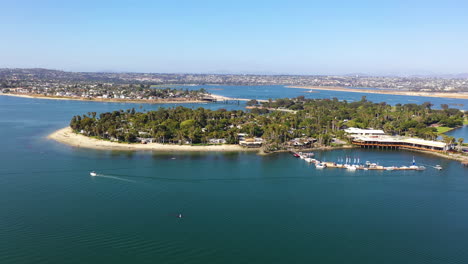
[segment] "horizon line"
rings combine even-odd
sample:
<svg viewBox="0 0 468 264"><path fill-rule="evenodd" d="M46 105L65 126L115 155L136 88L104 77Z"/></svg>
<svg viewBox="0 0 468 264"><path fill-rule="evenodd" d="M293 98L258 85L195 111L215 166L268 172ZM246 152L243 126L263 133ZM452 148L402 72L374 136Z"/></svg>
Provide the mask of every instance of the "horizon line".
<svg viewBox="0 0 468 264"><path fill-rule="evenodd" d="M398 74L394 73L382 74L358 73L329 74L305 74L283 73L266 73L268 72L260 73L262 72L257 73L251 72L247 73L221 72L201 72L197 73L193 72L170 72L130 71L103 70L91 71L77 71L71 70L50 68L38 67L0 67L0 70L40 70L57 71L71 73L96 73L113 74L111 73L120 74L148 74L187 75L240 75L263 76L325 76L348 77L400 77L412 77L435 78L457 78L468 79L468 72L450 73L442 73L420 74Z"/></svg>

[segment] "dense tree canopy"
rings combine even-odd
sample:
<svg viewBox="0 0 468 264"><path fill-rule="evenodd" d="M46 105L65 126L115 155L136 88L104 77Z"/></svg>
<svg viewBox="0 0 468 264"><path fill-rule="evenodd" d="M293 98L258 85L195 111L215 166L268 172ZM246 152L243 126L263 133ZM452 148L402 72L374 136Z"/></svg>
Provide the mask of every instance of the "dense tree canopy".
<svg viewBox="0 0 468 264"><path fill-rule="evenodd" d="M391 106L385 103L371 103L364 98L360 101L350 103L333 99L306 99L299 97L292 99L280 99L263 103L263 107L274 108L280 107L299 110L295 113L276 111L269 112L264 110L254 109L249 112L238 110L228 111L224 109L210 110L202 108L194 109L181 107L169 108L161 108L155 111L145 112L137 112L133 109L125 111L121 110L102 114L90 113L86 115L73 117L70 124L75 131L81 131L90 136L127 142L134 142L139 138L152 138L161 143L206 143L213 138L224 138L229 143L237 143L237 133L245 133L257 137L262 137L267 144L281 144L291 139L299 137L312 137L317 138L321 144L329 144L332 137L343 137L342 127L354 127L382 129L388 133L412 136L416 136L427 139L435 139L438 131L430 125L437 124L452 127L462 125L464 113L456 109L433 110L430 103L420 105L412 104Z"/></svg>

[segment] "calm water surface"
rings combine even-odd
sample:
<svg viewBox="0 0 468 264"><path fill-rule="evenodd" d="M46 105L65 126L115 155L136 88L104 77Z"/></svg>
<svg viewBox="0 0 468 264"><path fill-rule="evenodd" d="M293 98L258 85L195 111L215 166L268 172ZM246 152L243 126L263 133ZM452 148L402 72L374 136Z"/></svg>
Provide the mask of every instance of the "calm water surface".
<svg viewBox="0 0 468 264"><path fill-rule="evenodd" d="M462 138L464 139L464 143L468 143L468 126L466 125L460 128L455 129L446 133L448 135L457 138L455 139Z"/></svg>
<svg viewBox="0 0 468 264"><path fill-rule="evenodd" d="M361 100L362 96L366 96L367 100L374 102L385 102L391 105L394 105L398 103L405 104L413 103L417 104L421 104L425 102L430 102L434 105L433 109L440 109L440 104L447 104L452 108L456 108L464 110L468 110L468 99L442 98L431 97L413 96L378 94L373 94L320 90L316 90L312 93L308 92L311 90L305 89L287 88L281 85L257 86L230 86L208 85L202 86L181 86L179 87L190 89L197 89L204 88L213 94L217 94L229 97L240 98L249 98L266 100L270 98L291 98L299 96L305 96L306 98L331 99L335 97L341 100L346 100L349 102L357 101ZM374 88L366 88L370 90Z"/></svg>
<svg viewBox="0 0 468 264"><path fill-rule="evenodd" d="M164 153L85 150L66 146L44 139L47 134L66 125L72 115L93 111L100 112L138 107L134 104L97 103L0 97L0 165L0 263L468 263L468 257L468 172L458 162L442 159L425 154L402 151L347 150L316 152L317 157L330 162L346 155L387 165L409 165L413 157L428 169L422 172L362 171L351 172L335 169L317 170L288 154L278 154L264 157L243 153ZM203 106L235 108L239 106L210 104ZM429 166L442 165L445 169L439 172ZM101 176L89 177L90 170L96 170ZM159 105L143 105L143 109L156 109Z"/></svg>

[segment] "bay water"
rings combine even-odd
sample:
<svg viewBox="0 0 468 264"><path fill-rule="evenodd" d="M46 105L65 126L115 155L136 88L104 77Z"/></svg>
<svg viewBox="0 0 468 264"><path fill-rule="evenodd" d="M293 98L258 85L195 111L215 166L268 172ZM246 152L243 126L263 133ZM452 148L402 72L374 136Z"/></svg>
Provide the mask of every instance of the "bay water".
<svg viewBox="0 0 468 264"><path fill-rule="evenodd" d="M71 147L48 140L46 136L55 130L66 126L73 115L89 112L103 112L134 107L139 111L155 109L161 105L124 104L31 99L0 96L0 263L468 263L468 170L458 162L418 152L353 149L315 152L319 160L332 161L348 156L392 166L410 165L414 156L417 163L428 168L424 171L348 171L337 169L318 170L287 153L259 156L252 153L225 153L135 152L92 150ZM215 104L198 105L191 104L187 107L238 108L243 106ZM444 168L441 172L432 167L438 164ZM250 98L248 91L237 97ZM95 170L98 177L90 177L89 172ZM222 87L227 95L230 87ZM387 96L386 101L397 100Z"/></svg>

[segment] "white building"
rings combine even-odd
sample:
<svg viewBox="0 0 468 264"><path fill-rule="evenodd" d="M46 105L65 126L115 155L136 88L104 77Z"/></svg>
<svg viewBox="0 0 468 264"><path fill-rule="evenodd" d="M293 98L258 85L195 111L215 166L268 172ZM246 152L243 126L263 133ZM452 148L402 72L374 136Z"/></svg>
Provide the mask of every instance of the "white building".
<svg viewBox="0 0 468 264"><path fill-rule="evenodd" d="M352 127L343 130L347 133L352 137L355 136L380 136L385 135L385 132L383 130L367 129L363 129Z"/></svg>

